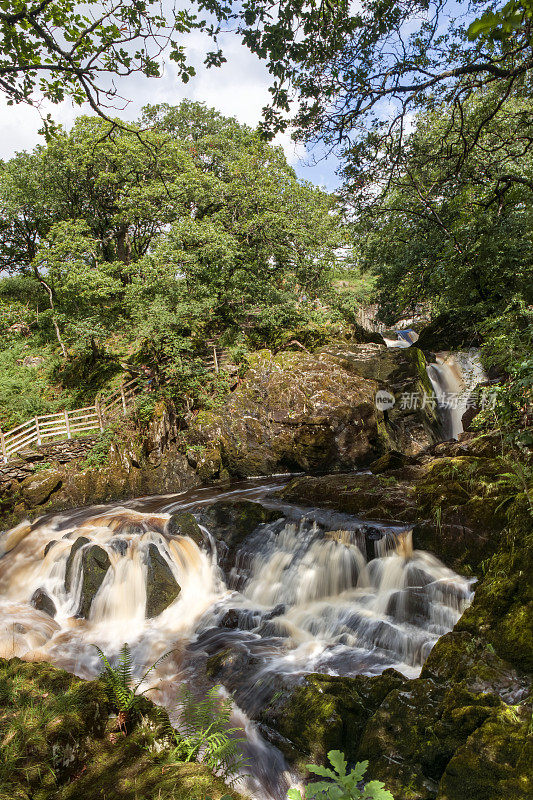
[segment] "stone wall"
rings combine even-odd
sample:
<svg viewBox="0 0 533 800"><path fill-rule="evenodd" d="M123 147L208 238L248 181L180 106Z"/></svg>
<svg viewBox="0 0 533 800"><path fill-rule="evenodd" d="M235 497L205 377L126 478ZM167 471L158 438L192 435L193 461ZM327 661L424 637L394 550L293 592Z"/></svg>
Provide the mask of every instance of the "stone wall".
<svg viewBox="0 0 533 800"><path fill-rule="evenodd" d="M20 481L35 471L36 465L48 462L52 463L65 464L76 459L84 458L92 448L98 439L98 434L78 438L48 443L43 445L27 447L17 453L15 457L11 459L5 464L0 464L0 484L14 480Z"/></svg>

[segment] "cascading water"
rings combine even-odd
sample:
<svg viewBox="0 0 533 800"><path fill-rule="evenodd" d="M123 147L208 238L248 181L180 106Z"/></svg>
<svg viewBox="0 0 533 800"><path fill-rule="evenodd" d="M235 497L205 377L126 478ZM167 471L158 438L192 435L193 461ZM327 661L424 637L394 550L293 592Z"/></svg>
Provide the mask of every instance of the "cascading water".
<svg viewBox="0 0 533 800"><path fill-rule="evenodd" d="M251 718L280 681L298 681L303 674L314 671L343 675L376 674L391 666L410 676L416 676L436 639L451 629L471 599L470 583L444 567L434 556L412 549L411 534L406 528L364 524L352 517L321 511L312 512L267 501L280 517L260 526L245 539L225 575L218 565L216 543L205 530L205 543L168 533L169 512L184 507L197 512L214 498L208 492L134 502L130 506L64 514L2 536L0 544L7 553L0 561L0 656L44 659L86 678L96 675L100 666L94 643L113 656L127 640L139 671L168 651L172 651L150 678L158 689L152 699L165 705L173 716L180 685L185 681L201 691L206 685L202 666L210 655L224 651L239 653L224 684L236 699L234 722L245 728L252 775L246 785L254 798L285 798L288 782L287 767L281 754L262 739ZM231 499L258 496L273 486L226 493Z"/></svg>
<svg viewBox="0 0 533 800"><path fill-rule="evenodd" d="M477 384L486 380L486 375L480 362L478 349L469 350L449 353L440 353L436 355L436 362L428 365L427 370L435 395L442 423L444 439L456 439L463 430L462 418L467 408L471 393Z"/></svg>

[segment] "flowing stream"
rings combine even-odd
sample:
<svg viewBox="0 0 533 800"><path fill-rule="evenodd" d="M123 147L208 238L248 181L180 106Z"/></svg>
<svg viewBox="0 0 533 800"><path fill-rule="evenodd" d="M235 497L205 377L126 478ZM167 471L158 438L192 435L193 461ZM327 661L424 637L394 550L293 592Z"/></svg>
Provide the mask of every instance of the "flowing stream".
<svg viewBox="0 0 533 800"><path fill-rule="evenodd" d="M210 656L228 650L236 654L222 680L235 699L235 722L245 728L251 775L244 780L245 789L257 800L282 800L292 779L281 753L263 739L251 719L279 686L300 681L307 672L320 672L332 675L378 674L390 666L414 678L438 638L451 629L471 600L471 584L426 552L413 550L410 531L404 527L370 523L346 515L283 504L274 493L283 480L242 483L228 492L206 488L179 495L136 500L122 505L79 510L48 517L0 537L5 556L0 559L0 656L48 661L86 678L97 674L100 666L94 643L112 657L128 641L139 672L166 652L173 651L149 678L155 688L150 697L167 707L173 720L180 686L185 683L199 693L207 688L204 666ZM204 542L169 533L168 519L175 510L190 510L201 522L203 514L216 500L258 500L271 511L271 521L257 527L241 544L229 561L215 530L204 529ZM162 612L148 616L154 597L153 573L156 568L182 590ZM93 557L106 571L94 595L87 600L84 583L92 580L88 565Z"/></svg>

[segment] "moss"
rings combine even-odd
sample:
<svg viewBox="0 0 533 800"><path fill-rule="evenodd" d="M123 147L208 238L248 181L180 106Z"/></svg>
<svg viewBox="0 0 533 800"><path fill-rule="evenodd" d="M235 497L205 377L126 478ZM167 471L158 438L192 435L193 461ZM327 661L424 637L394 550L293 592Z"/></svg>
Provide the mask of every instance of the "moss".
<svg viewBox="0 0 533 800"><path fill-rule="evenodd" d="M437 800L522 800L529 800L533 795L533 732L531 728L531 705L505 707L481 724L454 755L448 764L439 786Z"/></svg>
<svg viewBox="0 0 533 800"><path fill-rule="evenodd" d="M9 661L0 660L0 800L139 800L201 800L208 795L216 800L227 793L235 800L239 797L200 764L169 763L168 744L158 728L151 703L145 698L142 717L129 736L116 732L116 720L111 716L104 686L100 681L84 681L45 663L26 663L17 658Z"/></svg>
<svg viewBox="0 0 533 800"><path fill-rule="evenodd" d="M191 513L183 512L177 512L171 516L167 524L167 531L169 535L176 536L183 536L192 539L200 548L204 542L204 536L195 518Z"/></svg>
<svg viewBox="0 0 533 800"><path fill-rule="evenodd" d="M370 716L391 691L404 684L405 679L393 670L387 670L380 676L372 678L364 676L344 678L315 674L306 676L301 685L278 692L261 714L261 720L267 725L272 726L285 738L285 754L302 767L311 759L316 762L323 762L329 749L341 749L350 760L354 757L364 728Z"/></svg>

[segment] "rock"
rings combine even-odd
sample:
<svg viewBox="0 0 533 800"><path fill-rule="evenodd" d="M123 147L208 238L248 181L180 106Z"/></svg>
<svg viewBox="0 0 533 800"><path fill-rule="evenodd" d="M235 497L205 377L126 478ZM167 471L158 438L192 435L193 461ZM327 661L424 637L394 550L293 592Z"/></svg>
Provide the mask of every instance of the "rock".
<svg viewBox="0 0 533 800"><path fill-rule="evenodd" d="M423 354L415 348L394 351L377 344L353 344L345 343L326 346L316 353L284 351L275 355L265 350L252 355L248 372L219 413L201 412L191 420L187 436L188 453L192 453L200 475L205 479L219 476L224 467L233 475L248 476L287 471L337 472L368 464L392 447L404 453L417 453L437 440L438 421L434 409L405 409L401 402L401 395L431 391ZM375 397L378 389L386 389L398 399L393 409L383 412L376 407Z"/></svg>
<svg viewBox="0 0 533 800"><path fill-rule="evenodd" d="M114 551L119 553L122 557L125 555L128 549L128 543L125 539L114 538L109 541L109 545Z"/></svg>
<svg viewBox="0 0 533 800"><path fill-rule="evenodd" d="M190 538L196 543L199 548L205 547L206 543L205 536L201 530L195 518L191 513L183 512L178 512L171 515L166 526L166 531L169 536L182 536Z"/></svg>
<svg viewBox="0 0 533 800"><path fill-rule="evenodd" d="M280 518L282 512L263 507L260 503L244 500L222 500L214 503L206 509L202 509L199 515L201 523L206 527L217 541L219 552L219 564L227 574L234 565L236 553L246 538L260 525Z"/></svg>
<svg viewBox="0 0 533 800"><path fill-rule="evenodd" d="M46 545L43 552L43 558L45 558L50 550L57 544L57 540L50 540Z"/></svg>
<svg viewBox="0 0 533 800"><path fill-rule="evenodd" d="M33 594L30 602L33 607L53 618L55 617L57 610L54 602L43 588L39 588Z"/></svg>
<svg viewBox="0 0 533 800"><path fill-rule="evenodd" d="M93 545L85 549L82 555L82 561L83 581L80 605L76 615L86 618L89 618L92 602L100 587L111 564L107 553L104 549L97 545Z"/></svg>
<svg viewBox="0 0 533 800"><path fill-rule="evenodd" d="M173 602L177 598L180 593L181 589L165 559L162 557L156 545L152 543L148 546L147 557L147 568L146 583L147 591L146 614L147 618L151 618L157 616Z"/></svg>
<svg viewBox="0 0 533 800"><path fill-rule="evenodd" d="M277 687L271 700L260 713L259 720L268 729L273 729L282 736L286 744L282 747L286 756L300 767L311 760L322 764L329 749L339 749L344 752L349 761L353 760L367 722L390 692L404 686L407 682L405 678L390 668L380 676L373 678L358 676L354 678L343 678L317 674L307 675L299 686Z"/></svg>
<svg viewBox="0 0 533 800"><path fill-rule="evenodd" d="M43 452L34 449L30 447L25 447L17 452L17 458L21 459L26 462L42 461L45 457Z"/></svg>
<svg viewBox="0 0 533 800"><path fill-rule="evenodd" d="M391 470L398 470L404 467L407 461L407 459L405 455L394 450L392 450L369 464L369 470L375 475Z"/></svg>
<svg viewBox="0 0 533 800"><path fill-rule="evenodd" d="M347 473L345 474L316 477L305 476L293 479L280 493L281 497L289 502L300 503L307 505L324 507L359 516L364 519L391 521L414 522L418 513L412 487L408 482L380 475Z"/></svg>
<svg viewBox="0 0 533 800"><path fill-rule="evenodd" d="M10 530L3 532L0 536L0 558L7 553L14 549L32 530L31 524L26 519Z"/></svg>
<svg viewBox="0 0 533 800"><path fill-rule="evenodd" d="M531 732L532 705L501 708L497 713L492 715L475 730L462 746L457 749L447 765L440 782L436 800L470 800L480 798L515 800L529 800L533 795L533 738Z"/></svg>
<svg viewBox="0 0 533 800"><path fill-rule="evenodd" d="M471 733L503 704L497 697L483 694L475 695L460 687L447 688L428 679L418 679L388 693L377 710L369 719L360 740L356 755L357 760L369 760L368 777L381 779L395 797L404 797L405 787L409 788L409 798L424 800L435 797L441 777L454 752L466 742Z"/></svg>
<svg viewBox="0 0 533 800"><path fill-rule="evenodd" d="M29 507L34 507L42 504L47 501L51 494L61 486L63 476L62 473L56 470L51 469L49 470L44 470L24 480L21 485L22 495L24 500Z"/></svg>
<svg viewBox="0 0 533 800"><path fill-rule="evenodd" d="M65 591L70 592L73 577L72 570L74 558L78 550L84 545L89 543L90 541L87 537L79 536L72 545L66 564L65 573Z"/></svg>

